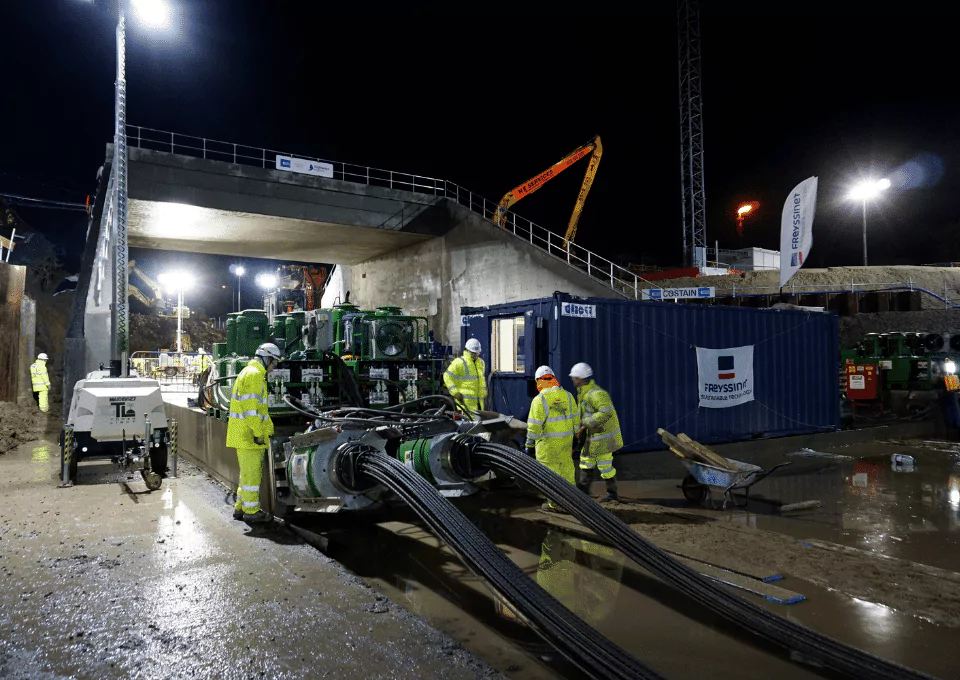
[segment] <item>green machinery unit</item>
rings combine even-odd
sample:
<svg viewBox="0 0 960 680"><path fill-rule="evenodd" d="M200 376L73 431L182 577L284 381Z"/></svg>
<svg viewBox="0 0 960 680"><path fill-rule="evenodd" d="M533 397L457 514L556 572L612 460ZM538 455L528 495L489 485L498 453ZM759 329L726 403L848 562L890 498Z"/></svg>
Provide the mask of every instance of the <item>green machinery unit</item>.
<svg viewBox="0 0 960 680"><path fill-rule="evenodd" d="M931 391L949 389L952 382L947 376L955 376L960 358L960 335L953 335L950 339L949 348L945 351L946 343L942 335L933 333L897 332L893 333L868 333L856 348L841 351L841 358L846 369L860 365L874 365L878 367L882 390L908 390Z"/></svg>
<svg viewBox="0 0 960 680"><path fill-rule="evenodd" d="M205 390L206 404L213 415L226 418L233 379L253 357L257 346L268 341L276 343L284 353L285 361L268 376L269 408L272 417L298 414L283 398L288 394L310 407L342 405L382 408L408 402L440 391L444 356L437 343L431 342L426 318L404 315L399 307L387 306L365 311L351 303L328 308L279 314L270 320L264 310L248 310L228 316L227 342L214 345L214 369Z"/></svg>

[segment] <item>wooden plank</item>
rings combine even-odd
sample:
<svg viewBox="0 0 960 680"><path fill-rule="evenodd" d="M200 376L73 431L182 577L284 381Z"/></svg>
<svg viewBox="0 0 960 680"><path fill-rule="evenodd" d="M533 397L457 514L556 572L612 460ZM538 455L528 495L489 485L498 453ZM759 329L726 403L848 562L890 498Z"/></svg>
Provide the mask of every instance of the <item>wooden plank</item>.
<svg viewBox="0 0 960 680"><path fill-rule="evenodd" d="M712 461L699 454L696 449L679 440L676 436L662 429L658 429L658 434L661 436L662 440L670 449L674 453L680 458L690 460L697 463L712 465Z"/></svg>
<svg viewBox="0 0 960 680"><path fill-rule="evenodd" d="M700 455L710 461L711 464L726 470L736 470L736 468L730 464L727 459L709 448L691 439L685 433L681 433L676 436L680 441L690 446Z"/></svg>
<svg viewBox="0 0 960 680"><path fill-rule="evenodd" d="M739 574L688 559L683 557L675 556L676 560L707 577L717 582L761 596L768 601L780 604L793 604L801 602L806 599L804 595Z"/></svg>
<svg viewBox="0 0 960 680"><path fill-rule="evenodd" d="M882 560L907 570L953 582L960 583L960 573L943 569L920 563L888 556L874 552L843 545L815 539L807 539L798 543L799 545L821 549L867 559Z"/></svg>

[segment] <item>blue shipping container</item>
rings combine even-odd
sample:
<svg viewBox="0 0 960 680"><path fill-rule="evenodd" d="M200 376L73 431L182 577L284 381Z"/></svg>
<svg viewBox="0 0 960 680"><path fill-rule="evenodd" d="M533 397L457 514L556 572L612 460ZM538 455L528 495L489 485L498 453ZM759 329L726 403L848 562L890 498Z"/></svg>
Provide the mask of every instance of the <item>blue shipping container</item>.
<svg viewBox="0 0 960 680"><path fill-rule="evenodd" d="M618 413L627 452L663 448L657 429L684 433L703 444L835 430L840 425L838 323L835 313L827 313L575 297L559 292L553 297L485 307L464 307L461 311L461 341L474 337L480 340L489 372L487 407L525 420L536 389L533 375L539 364L551 365L565 389L576 392L568 375L571 367L582 360L592 366L597 383L610 393ZM697 347L718 350L753 346L753 400L722 408L702 407ZM732 357L713 354L709 360L721 365L704 366L704 394L733 380ZM750 373L743 365L735 373L742 378Z"/></svg>

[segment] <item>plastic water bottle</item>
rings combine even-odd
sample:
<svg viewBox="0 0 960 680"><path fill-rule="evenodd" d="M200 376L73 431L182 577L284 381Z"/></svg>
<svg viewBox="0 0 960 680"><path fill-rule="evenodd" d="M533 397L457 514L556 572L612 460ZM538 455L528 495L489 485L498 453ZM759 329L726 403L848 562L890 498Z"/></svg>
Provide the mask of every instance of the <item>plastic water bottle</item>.
<svg viewBox="0 0 960 680"><path fill-rule="evenodd" d="M913 466L916 460L911 456L904 454L891 454L891 460L894 465Z"/></svg>

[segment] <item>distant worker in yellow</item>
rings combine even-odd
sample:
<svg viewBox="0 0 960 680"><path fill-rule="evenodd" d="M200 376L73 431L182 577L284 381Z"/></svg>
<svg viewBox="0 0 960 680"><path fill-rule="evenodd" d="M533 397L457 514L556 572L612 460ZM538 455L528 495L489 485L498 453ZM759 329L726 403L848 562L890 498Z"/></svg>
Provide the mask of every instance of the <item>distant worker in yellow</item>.
<svg viewBox="0 0 960 680"><path fill-rule="evenodd" d="M580 416L574 397L561 387L550 366L540 366L535 373L537 389L539 393L532 401L527 420L527 437L525 447L528 453L535 456L537 460L570 483L575 484L575 470L572 456L574 435L580 427ZM561 508L548 501L541 506L541 510L548 512L564 512Z"/></svg>
<svg viewBox="0 0 960 680"><path fill-rule="evenodd" d="M444 383L453 399L460 403L471 412L485 409L484 405L487 394L487 389L485 375L485 362L480 358L481 346L479 341L475 338L471 338L465 344L462 356L451 362L443 376Z"/></svg>
<svg viewBox="0 0 960 680"><path fill-rule="evenodd" d="M45 413L49 412L49 406L48 393L50 386L50 382L46 364L49 359L47 354L42 352L38 354L37 359L30 367L30 372L33 392L35 393L40 411Z"/></svg>
<svg viewBox="0 0 960 680"><path fill-rule="evenodd" d="M203 372L211 366L211 359L210 355L206 353L205 349L201 347L198 350L198 367L200 372Z"/></svg>
<svg viewBox="0 0 960 680"><path fill-rule="evenodd" d="M616 471L613 465L613 453L623 447L623 442L618 417L609 394L598 386L594 380L592 367L585 363L578 363L571 368L570 376L577 389L580 415L579 434L586 437L580 457L580 476L577 486L587 494L593 479L594 469L599 470L601 478L606 481L607 491L599 502L619 501L619 497L616 479Z"/></svg>
<svg viewBox="0 0 960 680"><path fill-rule="evenodd" d="M268 413L268 398L266 376L277 367L282 358L279 348L274 343L263 343L256 351L255 356L240 373L235 380L230 401L226 446L237 449L240 472L238 495L233 515L234 519L252 523L268 522L273 518L261 509L260 500L261 466L268 439L275 429Z"/></svg>

